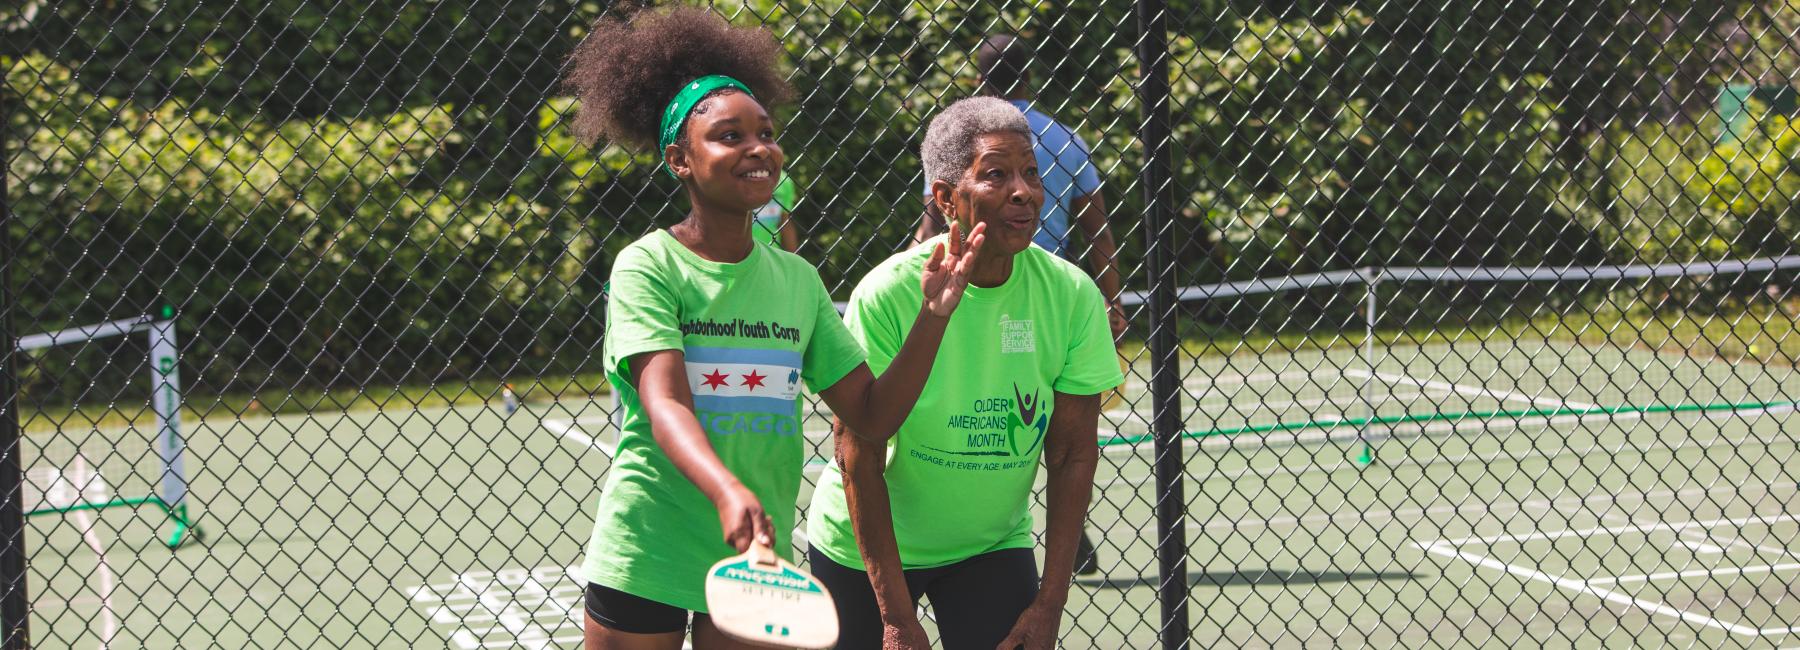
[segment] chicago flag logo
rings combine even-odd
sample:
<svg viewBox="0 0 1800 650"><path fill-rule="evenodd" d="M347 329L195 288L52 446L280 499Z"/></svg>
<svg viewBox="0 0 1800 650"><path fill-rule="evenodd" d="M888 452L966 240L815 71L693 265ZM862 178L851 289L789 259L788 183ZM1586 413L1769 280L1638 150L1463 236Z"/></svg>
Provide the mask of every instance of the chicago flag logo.
<svg viewBox="0 0 1800 650"><path fill-rule="evenodd" d="M684 350L687 374L697 410L718 412L765 413L794 416L799 389L801 355L798 351L690 346Z"/></svg>

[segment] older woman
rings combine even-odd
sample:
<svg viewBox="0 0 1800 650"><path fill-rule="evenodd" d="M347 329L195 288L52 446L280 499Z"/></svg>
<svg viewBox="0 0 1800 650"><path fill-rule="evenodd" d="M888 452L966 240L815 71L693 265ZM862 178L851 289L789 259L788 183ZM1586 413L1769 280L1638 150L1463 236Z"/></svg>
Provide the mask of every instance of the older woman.
<svg viewBox="0 0 1800 650"><path fill-rule="evenodd" d="M1052 647L1059 627L1097 459L1096 434L1100 395L1124 380L1114 357L1105 301L1093 281L1077 267L1031 244L1044 198L1027 121L1017 108L1000 99L982 97L956 102L932 121L921 149L935 207L964 228L985 223L987 234L960 308L950 319L935 368L914 410L891 440L871 440L839 426L836 461L814 493L809 528L811 566L837 599L843 648L929 647L915 612L921 594L930 598L945 648ZM895 357L919 307L917 284L932 245L891 256L866 277L853 293L846 321L877 372ZM1040 460L1049 469L1046 556L1039 588L1029 501Z"/></svg>

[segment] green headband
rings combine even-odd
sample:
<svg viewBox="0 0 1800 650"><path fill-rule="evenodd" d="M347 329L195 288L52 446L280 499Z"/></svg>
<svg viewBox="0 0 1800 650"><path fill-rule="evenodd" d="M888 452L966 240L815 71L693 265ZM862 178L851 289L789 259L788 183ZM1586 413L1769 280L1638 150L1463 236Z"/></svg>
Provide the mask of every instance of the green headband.
<svg viewBox="0 0 1800 650"><path fill-rule="evenodd" d="M735 88L753 97L753 93L741 82L728 76L720 75L709 75L695 80L685 85L670 102L663 115L660 128L658 153L665 151L669 145L673 143L690 113L696 105L710 93L721 88ZM669 175L675 176L672 168L668 168Z"/></svg>

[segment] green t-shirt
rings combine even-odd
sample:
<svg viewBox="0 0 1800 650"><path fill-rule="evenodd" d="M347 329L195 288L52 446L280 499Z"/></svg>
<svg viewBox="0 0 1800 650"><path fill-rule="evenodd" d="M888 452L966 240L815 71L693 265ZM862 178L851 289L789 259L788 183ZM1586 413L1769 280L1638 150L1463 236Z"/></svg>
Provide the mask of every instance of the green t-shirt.
<svg viewBox="0 0 1800 650"><path fill-rule="evenodd" d="M942 566L995 550L1030 547L1033 543L1029 502L1056 393L1096 395L1122 383L1102 295L1093 281L1075 266L1034 245L1016 256L1011 277L998 288L969 287L952 318L920 400L889 444L885 474L902 565L909 569ZM878 373L890 365L918 312L923 297L918 288L923 265L938 238L890 258L873 270L854 291L846 317L850 328L867 351L870 368ZM835 464L824 471L813 494L807 533L812 544L833 561L856 569L863 566L846 505L841 474Z"/></svg>
<svg viewBox="0 0 1800 650"><path fill-rule="evenodd" d="M797 255L756 245L747 258L733 265L706 261L660 230L623 249L612 267L602 363L624 409L620 441L605 482L582 572L588 581L687 610L706 611L702 579L710 565L734 552L723 541L717 510L674 465L653 438L650 424L629 377L628 357L659 350L683 350L697 418L722 463L757 496L775 524L775 549L788 550L803 464L800 381L816 391L833 385L864 361L862 351L841 321L815 268Z"/></svg>
<svg viewBox="0 0 1800 650"><path fill-rule="evenodd" d="M797 192L791 178L782 174L771 200L756 210L753 214L752 238L756 241L781 247L779 233L783 213L791 211L797 202Z"/></svg>

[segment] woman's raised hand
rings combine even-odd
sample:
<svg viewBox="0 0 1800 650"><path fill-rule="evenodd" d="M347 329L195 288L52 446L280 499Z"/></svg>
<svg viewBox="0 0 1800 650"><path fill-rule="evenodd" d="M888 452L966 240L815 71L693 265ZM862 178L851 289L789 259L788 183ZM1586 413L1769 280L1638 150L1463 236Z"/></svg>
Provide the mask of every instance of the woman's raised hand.
<svg viewBox="0 0 1800 650"><path fill-rule="evenodd" d="M986 223L979 223L971 230L966 239L962 235L959 224L952 220L947 238L934 246L933 250L924 267L921 282L925 309L935 316L947 318L953 313L968 284L969 276L973 272L976 256L985 240Z"/></svg>

